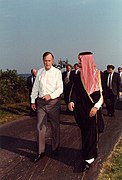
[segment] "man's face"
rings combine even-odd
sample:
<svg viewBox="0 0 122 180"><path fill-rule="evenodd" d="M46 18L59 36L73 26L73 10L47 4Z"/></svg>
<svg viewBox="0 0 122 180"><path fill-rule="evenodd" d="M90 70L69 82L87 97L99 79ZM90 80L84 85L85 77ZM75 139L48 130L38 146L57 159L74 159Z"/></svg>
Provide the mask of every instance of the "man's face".
<svg viewBox="0 0 122 180"><path fill-rule="evenodd" d="M71 71L71 66L67 66L66 69L68 72Z"/></svg>
<svg viewBox="0 0 122 180"><path fill-rule="evenodd" d="M49 70L53 64L53 58L51 54L50 54L46 56L45 56L43 61L44 63L45 70Z"/></svg>
<svg viewBox="0 0 122 180"><path fill-rule="evenodd" d="M118 71L120 74L122 72L122 68L119 68Z"/></svg>
<svg viewBox="0 0 122 180"><path fill-rule="evenodd" d="M79 68L78 64L77 66L76 64L74 67L75 70L78 70Z"/></svg>
<svg viewBox="0 0 122 180"><path fill-rule="evenodd" d="M111 68L110 68L107 70L109 74L111 74L115 71Z"/></svg>
<svg viewBox="0 0 122 180"><path fill-rule="evenodd" d="M36 69L33 69L32 73L35 77L37 73Z"/></svg>
<svg viewBox="0 0 122 180"><path fill-rule="evenodd" d="M82 55L79 55L78 58L78 64L79 68L82 68Z"/></svg>

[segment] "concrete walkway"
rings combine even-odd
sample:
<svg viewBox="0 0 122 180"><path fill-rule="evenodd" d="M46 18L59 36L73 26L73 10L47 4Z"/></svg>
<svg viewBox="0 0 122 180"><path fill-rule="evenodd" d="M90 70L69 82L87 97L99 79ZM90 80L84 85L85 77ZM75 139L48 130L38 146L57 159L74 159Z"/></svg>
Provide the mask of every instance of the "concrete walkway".
<svg viewBox="0 0 122 180"><path fill-rule="evenodd" d="M78 180L76 179L83 180L97 180L97 178L103 163L111 152L118 140L120 136L122 127L122 110L116 110L115 117L109 118L111 117L104 116L105 122L105 128L104 132L100 136L98 157L95 161L91 167L89 171L82 173L78 173L74 172L74 168L78 167L80 160L80 131L74 120L74 117L71 115L67 115L62 111L60 124L61 130L61 140L59 152L57 156L51 156L51 137L50 124L48 121L48 125L46 139L47 144L46 151L46 156L40 161L34 164L32 160L36 153L36 118L28 117L23 117L22 119L3 125L1 125L0 130L0 143L1 147L0 154L0 179L3 180ZM64 106L61 107L64 109Z"/></svg>

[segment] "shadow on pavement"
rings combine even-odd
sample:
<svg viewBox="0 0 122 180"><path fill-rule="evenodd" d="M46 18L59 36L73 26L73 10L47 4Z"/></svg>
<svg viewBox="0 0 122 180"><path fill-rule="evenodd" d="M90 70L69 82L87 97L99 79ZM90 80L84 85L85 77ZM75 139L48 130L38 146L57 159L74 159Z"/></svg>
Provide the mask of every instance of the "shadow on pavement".
<svg viewBox="0 0 122 180"><path fill-rule="evenodd" d="M20 155L30 158L32 158L33 154L34 151L38 151L35 149L37 149L37 145L35 141L28 140L24 139L17 138L9 136L0 136L0 147L1 149L5 149L11 152L13 152Z"/></svg>
<svg viewBox="0 0 122 180"><path fill-rule="evenodd" d="M31 161L34 158L37 151L37 145L35 141L34 141L23 139L7 136L0 136L0 145L1 149L4 149L22 156L29 158ZM61 147L59 148L58 153L54 154L51 153L51 145L47 144L46 145L46 155L48 158L56 160L61 162L69 166L75 167L74 168L75 171L80 171L80 167L82 160L81 150L73 149L74 148Z"/></svg>

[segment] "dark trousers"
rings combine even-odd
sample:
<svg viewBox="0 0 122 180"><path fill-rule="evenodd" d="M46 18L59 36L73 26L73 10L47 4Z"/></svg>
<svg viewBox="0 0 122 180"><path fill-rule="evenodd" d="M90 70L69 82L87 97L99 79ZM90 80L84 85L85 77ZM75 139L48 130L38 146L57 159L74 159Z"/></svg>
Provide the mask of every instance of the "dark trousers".
<svg viewBox="0 0 122 180"><path fill-rule="evenodd" d="M45 137L46 133L47 121L48 117L50 119L52 134L52 150L54 150L59 146L60 142L60 122L59 124L60 118L60 98L57 98L52 100L46 101L40 98L38 98L37 103L38 104L37 109L37 121L38 119L37 126L37 137L38 149L38 153L40 154L45 151Z"/></svg>
<svg viewBox="0 0 122 180"><path fill-rule="evenodd" d="M114 95L111 89L109 89L106 97L105 98L105 102L108 115L109 114L113 115L115 111L115 106L117 98L117 95Z"/></svg>

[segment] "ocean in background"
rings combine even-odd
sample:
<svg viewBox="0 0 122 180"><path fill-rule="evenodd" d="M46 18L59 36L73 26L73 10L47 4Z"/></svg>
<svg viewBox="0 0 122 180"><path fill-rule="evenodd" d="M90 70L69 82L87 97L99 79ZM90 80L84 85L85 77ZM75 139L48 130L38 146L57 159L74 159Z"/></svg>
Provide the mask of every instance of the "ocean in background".
<svg viewBox="0 0 122 180"><path fill-rule="evenodd" d="M27 78L32 74L18 74L21 76L25 78Z"/></svg>

